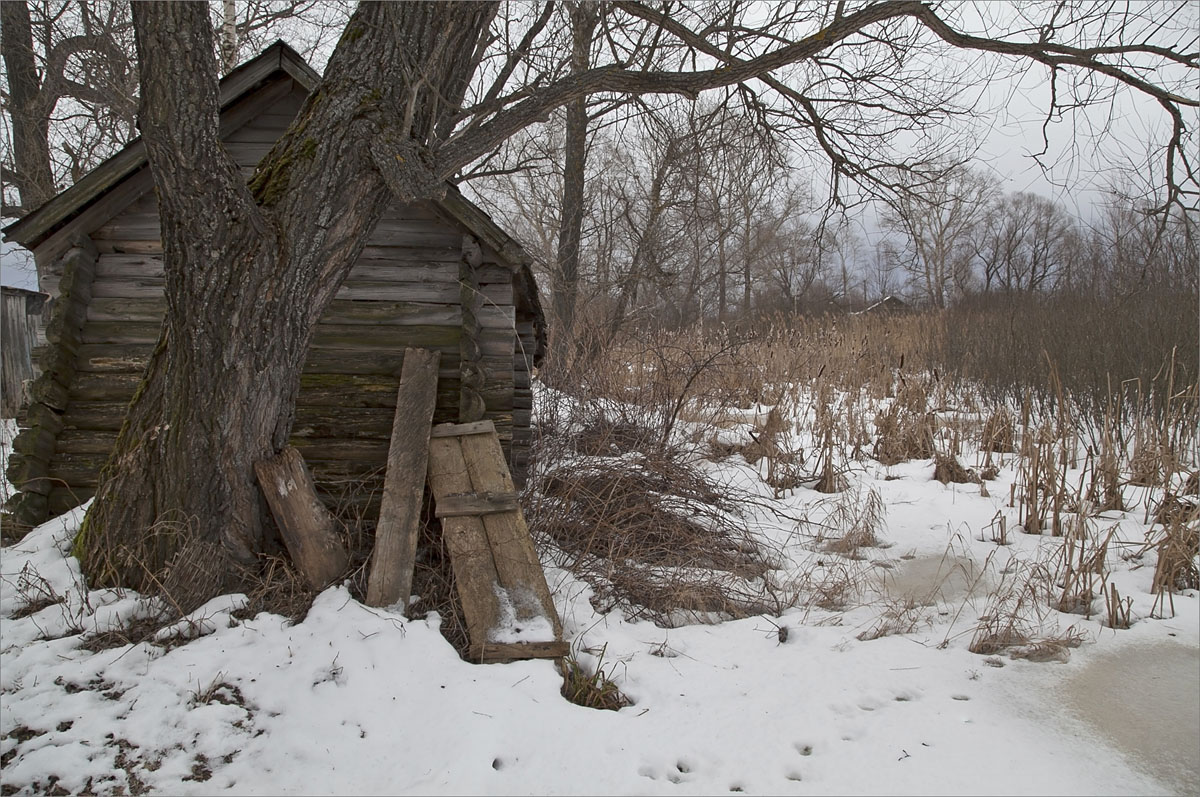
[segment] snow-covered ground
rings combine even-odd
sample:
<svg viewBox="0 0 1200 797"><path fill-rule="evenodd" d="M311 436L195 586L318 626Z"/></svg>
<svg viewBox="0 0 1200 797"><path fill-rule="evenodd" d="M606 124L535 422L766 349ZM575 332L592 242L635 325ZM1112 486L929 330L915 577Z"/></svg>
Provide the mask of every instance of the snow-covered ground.
<svg viewBox="0 0 1200 797"><path fill-rule="evenodd" d="M867 459L849 473L854 495L876 490L887 512L882 544L853 559L822 552L805 526L779 517L819 518L838 499L800 487L774 502L755 468L736 457L709 466L714 477L763 497L746 518L781 557L780 582L810 583L833 571L854 586L845 606L825 609L804 601L780 615L666 629L592 608L588 586L551 565L546 570L567 635L581 664L601 667L633 702L618 712L581 708L560 697L561 675L549 660L475 666L462 661L439 633L436 614L412 619L360 605L342 585L327 589L299 625L270 614L235 620L241 596L217 599L162 635L197 636L185 645L124 645L90 653L85 640L149 610L137 595L85 590L69 550L82 510L47 523L2 552L0 594L0 778L5 793L492 794L1200 794L1200 600L1194 591L1174 595L1174 617L1152 619L1154 552L1139 554L1147 529L1144 505L1092 519L1100 530L1117 527L1108 555L1109 583L1133 601L1131 629L1107 629L1102 610L1089 618L1038 607L1037 632L1049 640L1079 633L1084 643L1047 662L967 650L981 617L997 611L994 600L1051 560L1062 541L1019 533L1008 500L1014 469L1004 466L983 497L978 485L934 482L928 459L886 468ZM997 514L1008 519L1009 545L992 542ZM30 598L61 600L15 620Z"/></svg>

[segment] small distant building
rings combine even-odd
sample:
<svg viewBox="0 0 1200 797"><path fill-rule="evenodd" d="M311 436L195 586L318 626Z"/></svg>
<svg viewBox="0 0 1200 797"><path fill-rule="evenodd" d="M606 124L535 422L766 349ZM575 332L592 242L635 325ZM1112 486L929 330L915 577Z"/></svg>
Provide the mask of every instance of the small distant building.
<svg viewBox="0 0 1200 797"><path fill-rule="evenodd" d="M855 314L886 313L891 313L907 311L910 307L907 303L899 298L892 295L888 295Z"/></svg>

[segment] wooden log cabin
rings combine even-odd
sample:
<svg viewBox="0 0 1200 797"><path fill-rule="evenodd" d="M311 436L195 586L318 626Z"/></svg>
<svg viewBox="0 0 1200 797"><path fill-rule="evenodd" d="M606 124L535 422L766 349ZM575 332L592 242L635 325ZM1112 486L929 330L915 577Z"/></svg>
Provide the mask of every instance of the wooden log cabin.
<svg viewBox="0 0 1200 797"><path fill-rule="evenodd" d="M486 419L494 421L516 480L524 478L531 437L531 372L545 345L545 324L528 257L517 243L451 185L443 200L414 204L394 203L377 225L361 257L320 322L303 371L292 441L310 466L323 500L333 509L377 512L404 348L417 346L442 352L434 422L458 420L463 373L481 389ZM76 506L91 496L158 335L164 310L162 250L156 200L143 144L137 139L62 193L5 230L7 237L34 251L42 290L55 298L40 357L42 375L34 382L6 475L18 490L6 505L17 522L32 525ZM247 178L293 118L320 78L296 52L280 41L221 80L221 137Z"/></svg>

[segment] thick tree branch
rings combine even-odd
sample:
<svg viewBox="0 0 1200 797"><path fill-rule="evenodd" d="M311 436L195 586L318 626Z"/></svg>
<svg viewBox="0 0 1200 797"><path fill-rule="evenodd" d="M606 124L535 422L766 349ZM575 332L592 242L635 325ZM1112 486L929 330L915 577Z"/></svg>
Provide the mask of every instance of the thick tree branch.
<svg viewBox="0 0 1200 797"><path fill-rule="evenodd" d="M468 131L461 132L439 147L436 153L440 175L448 179L454 172L491 150L497 144L575 98L598 92L621 92L629 94L678 94L694 98L702 91L735 85L813 56L860 31L864 27L891 19L916 16L923 6L914 0L897 0L870 6L836 20L827 27L795 43L754 58L725 65L709 70L672 72L658 71L633 71L612 66L593 69L564 78L511 107L496 113L491 119Z"/></svg>

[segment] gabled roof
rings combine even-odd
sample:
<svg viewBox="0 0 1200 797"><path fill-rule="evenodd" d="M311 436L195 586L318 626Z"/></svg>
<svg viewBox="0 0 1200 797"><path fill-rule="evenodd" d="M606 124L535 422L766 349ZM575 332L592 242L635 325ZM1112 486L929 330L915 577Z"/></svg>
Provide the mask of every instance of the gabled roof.
<svg viewBox="0 0 1200 797"><path fill-rule="evenodd" d="M7 238L32 249L80 211L126 178L146 166L147 158L143 141L137 137L74 184L2 231ZM294 50L282 41L277 41L255 58L239 66L222 79L220 85L220 101L222 110L232 105L280 72L287 74L310 92L321 78Z"/></svg>
<svg viewBox="0 0 1200 797"><path fill-rule="evenodd" d="M147 154L139 136L71 186L16 222L3 229L6 237L32 250L59 228L118 184L147 165ZM223 111L280 74L290 77L307 92L314 91L321 78L295 50L282 41L277 41L259 55L236 68L220 81L220 104ZM516 269L529 264L530 260L520 245L503 231L489 216L463 196L454 186L447 186L446 197L433 201L437 207L463 225Z"/></svg>

